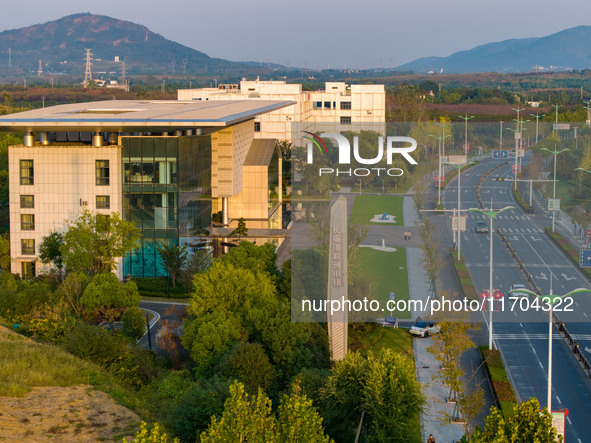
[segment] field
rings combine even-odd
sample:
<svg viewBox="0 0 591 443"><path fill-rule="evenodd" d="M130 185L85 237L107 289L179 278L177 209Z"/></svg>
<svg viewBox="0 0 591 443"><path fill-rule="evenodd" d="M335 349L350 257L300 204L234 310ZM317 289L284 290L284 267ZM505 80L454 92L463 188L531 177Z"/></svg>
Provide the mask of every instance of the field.
<svg viewBox="0 0 591 443"><path fill-rule="evenodd" d="M367 276L372 283L371 292L371 297L379 301L383 307L389 299L389 292L395 292L396 296L396 300L409 300L409 289L406 256L406 249L400 248L394 252L387 252L376 250L369 248L359 248L359 263L360 271ZM410 311L404 312L395 312L394 316L405 319L410 319ZM376 313L376 317L382 317L390 312Z"/></svg>
<svg viewBox="0 0 591 443"><path fill-rule="evenodd" d="M360 195L355 198L352 214L350 218L350 223L358 224L373 225L403 226L403 220L402 207L403 197L399 196L385 195ZM377 214L383 214L386 213L397 218L395 223L387 223L369 222Z"/></svg>

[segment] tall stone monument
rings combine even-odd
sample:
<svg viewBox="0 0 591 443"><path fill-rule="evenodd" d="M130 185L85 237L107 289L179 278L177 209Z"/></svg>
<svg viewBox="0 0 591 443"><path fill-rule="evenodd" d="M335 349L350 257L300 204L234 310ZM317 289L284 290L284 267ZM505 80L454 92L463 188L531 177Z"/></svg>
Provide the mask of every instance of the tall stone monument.
<svg viewBox="0 0 591 443"><path fill-rule="evenodd" d="M327 298L328 302L327 317L330 347L331 361L339 361L343 359L348 349L348 312L344 302L348 300L347 238L347 199L340 195L332 205L330 211L329 267ZM337 305L338 301L340 309L333 311L332 307Z"/></svg>

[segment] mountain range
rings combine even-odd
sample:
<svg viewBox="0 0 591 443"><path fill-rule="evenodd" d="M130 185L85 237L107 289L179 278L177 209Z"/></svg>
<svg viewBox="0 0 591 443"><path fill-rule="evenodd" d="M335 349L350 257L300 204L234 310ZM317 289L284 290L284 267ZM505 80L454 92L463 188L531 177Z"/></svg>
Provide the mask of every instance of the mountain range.
<svg viewBox="0 0 591 443"><path fill-rule="evenodd" d="M0 32L0 67L8 67L9 61L13 69L21 69L25 72L38 71L40 60L43 72L74 73L84 73L86 49L91 49L93 61L92 71L121 71L124 60L127 74L186 74L223 73L235 71L245 72L254 70L253 64L234 62L211 57L204 53L167 39L142 25L105 16L85 13L66 16L57 20L22 28Z"/></svg>
<svg viewBox="0 0 591 443"><path fill-rule="evenodd" d="M69 74L80 76L84 74L86 48L91 50L93 60L92 71L121 76L124 61L126 74L201 75L220 75L227 74L235 76L266 74L275 69L287 70L284 66L247 62L235 62L212 57L202 52L167 39L142 25L105 16L85 13L66 16L57 20L17 29L0 32L0 77L4 74L31 75L40 69L45 73ZM579 69L591 68L591 26L580 26L543 37L514 39L480 45L468 50L457 52L447 57L424 57L399 66L395 70L420 73L515 72Z"/></svg>
<svg viewBox="0 0 591 443"><path fill-rule="evenodd" d="M484 72L527 72L536 71L580 69L591 68L591 26L578 26L543 37L514 39L480 45L468 50L456 52L447 57L423 57L397 67L396 70L409 71L419 73L438 72L451 73Z"/></svg>

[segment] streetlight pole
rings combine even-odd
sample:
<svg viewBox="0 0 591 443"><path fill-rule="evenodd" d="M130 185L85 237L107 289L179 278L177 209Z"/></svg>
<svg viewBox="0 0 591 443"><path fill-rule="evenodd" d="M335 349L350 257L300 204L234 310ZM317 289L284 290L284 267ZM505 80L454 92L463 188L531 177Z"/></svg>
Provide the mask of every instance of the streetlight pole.
<svg viewBox="0 0 591 443"><path fill-rule="evenodd" d="M438 196L438 205L441 205L441 192L442 170L442 164L441 160L442 154L441 156L442 141L445 137L440 137L429 134L429 136L434 138L438 140L439 141L438 150L438 176L437 180ZM446 136L446 137L450 137L450 135Z"/></svg>
<svg viewBox="0 0 591 443"><path fill-rule="evenodd" d="M564 150L557 151L555 145L555 150L553 151L548 150L550 149L544 148L540 148L554 155L554 161L553 184L553 207L552 212L553 210L552 219L552 232L556 231L555 230L555 226L556 210L554 209L556 197L555 198L556 186L556 169L557 155L562 152L570 150L568 148L562 149Z"/></svg>
<svg viewBox="0 0 591 443"><path fill-rule="evenodd" d="M454 167L458 170L458 202L457 206L458 208L457 225L458 231L457 235L458 241L458 261L462 260L461 259L461 231L460 227L461 227L460 221L461 213L461 172L462 168L470 164L472 164L475 162L468 162L470 163L460 164L460 165L449 163L443 163L450 165ZM455 218L455 213L454 216Z"/></svg>
<svg viewBox="0 0 591 443"><path fill-rule="evenodd" d="M536 118L536 145L538 142L538 133L539 135L538 129L539 119L545 116L545 114L543 114L539 115L538 111L535 115L533 114L529 114L532 116Z"/></svg>
<svg viewBox="0 0 591 443"><path fill-rule="evenodd" d="M493 202L491 198L491 207L489 211L477 209L469 209L470 211L482 213L490 218L490 227L489 231L490 243L490 255L489 278L489 298L490 302L489 323L489 350L492 350L493 346L493 322L492 318L493 304L493 234L493 220L495 216L504 211L509 209L513 209L513 206L507 206L499 210L493 210Z"/></svg>
<svg viewBox="0 0 591 443"><path fill-rule="evenodd" d="M469 148L467 140L467 131L468 125L467 127L468 120L474 118L474 116L470 116L468 117L466 112L465 116L457 116L460 118L464 120L465 122L465 137L464 152L467 156L468 148Z"/></svg>
<svg viewBox="0 0 591 443"><path fill-rule="evenodd" d="M591 127L591 101L590 99L587 103L587 105L583 107L587 110L587 118L586 123L588 127Z"/></svg>
<svg viewBox="0 0 591 443"><path fill-rule="evenodd" d="M569 292L561 296L559 295L553 295L552 286L553 273L550 274L550 295L540 295L527 289L517 289L509 291L511 293L515 292L522 293L539 297L549 305L549 341L548 372L547 395L547 409L550 414L552 413L551 404L552 376L552 343L553 321L552 323L553 315L553 307L558 301L576 294L584 292L591 292L591 290L583 288L579 288Z"/></svg>
<svg viewBox="0 0 591 443"><path fill-rule="evenodd" d="M555 124L553 133L554 132L558 133L558 109L561 105L556 104L552 106L555 108Z"/></svg>

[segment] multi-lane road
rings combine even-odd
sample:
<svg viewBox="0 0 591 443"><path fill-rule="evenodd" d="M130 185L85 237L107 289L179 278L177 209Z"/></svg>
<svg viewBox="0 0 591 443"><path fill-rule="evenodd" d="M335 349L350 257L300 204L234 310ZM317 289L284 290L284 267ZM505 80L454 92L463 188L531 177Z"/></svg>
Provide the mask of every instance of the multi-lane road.
<svg viewBox="0 0 591 443"><path fill-rule="evenodd" d="M489 174L480 186L480 196L485 206L489 207L492 198L494 210L512 205L516 208L502 212L494 218L495 231L498 226L510 242L513 249L543 294L549 294L551 287L554 294L564 294L576 288L591 288L588 282L574 266L545 235L544 228L549 222L542 214L534 216L524 214L513 199L510 187L513 183L506 181L496 181L498 177L510 179L512 175L510 165L505 165ZM493 344L500 351L519 400L536 397L543 408L547 404L548 312L543 311L544 304L540 302L538 310L534 307L535 299L531 296L511 309L511 301L505 297L504 311L493 312ZM566 420L566 442L585 442L591 434L589 407L591 403L591 383L555 327L553 345L552 410L569 409L569 414ZM497 234L476 233L474 229L477 221L489 221L488 217L476 212L468 212L467 231L462 234L461 251L478 292L489 288L489 235L493 235L493 286L507 297L511 284L519 283L533 290ZM570 310L556 313L578 341L582 350L591 345L591 292L574 296ZM486 172L498 164L499 160L488 159L462 173L461 209L478 208L476 193L478 181ZM446 209L457 208L457 184L455 180L446 187L443 198ZM481 316L488 329L488 311ZM451 230L451 219L448 224Z"/></svg>

